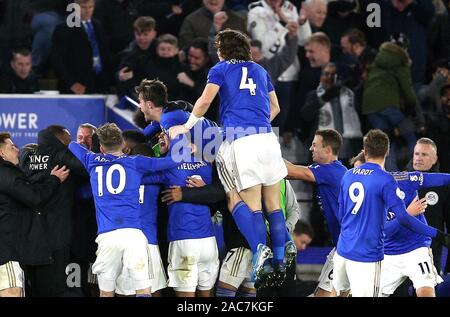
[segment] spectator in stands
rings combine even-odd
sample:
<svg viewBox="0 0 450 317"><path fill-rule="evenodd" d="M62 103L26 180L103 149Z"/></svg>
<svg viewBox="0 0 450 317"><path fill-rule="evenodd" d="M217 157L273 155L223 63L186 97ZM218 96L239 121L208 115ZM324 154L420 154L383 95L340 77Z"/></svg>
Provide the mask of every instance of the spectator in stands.
<svg viewBox="0 0 450 317"><path fill-rule="evenodd" d="M416 97L412 86L411 69L411 62L407 51L408 41L404 34L399 34L390 42L385 42L381 47L369 71L363 97L362 112L367 118L373 128L382 130L392 137L399 135L406 141L410 154L412 152L416 142L416 138L413 127L408 124L405 114L400 110L400 106L404 104L405 113L416 116ZM399 170L397 166L396 147L396 142L392 142L385 168L389 171L395 171Z"/></svg>
<svg viewBox="0 0 450 317"><path fill-rule="evenodd" d="M203 0L203 6L190 14L185 18L181 26L179 34L180 47L184 49L188 47L194 39L201 38L208 39L208 35L212 26L214 25L221 28L216 31L219 31L228 28L235 29L246 33L246 26L245 19L224 7L225 0Z"/></svg>
<svg viewBox="0 0 450 317"><path fill-rule="evenodd" d="M120 52L126 48L133 38L133 23L138 17L143 15L142 11L142 1L134 0L117 0L97 1L96 7L94 15L94 19L98 19L103 29L107 31L105 35L107 46L112 55L113 56L117 56ZM117 68L118 59L117 61L113 61Z"/></svg>
<svg viewBox="0 0 450 317"><path fill-rule="evenodd" d="M112 80L111 69L111 61L106 39L106 35L98 22L92 19L95 6L95 0L74 0L80 7L81 27L70 27L65 24L61 24L56 27L52 38L53 44L52 51L53 63L59 83L59 90L63 93L82 94L103 93L107 93Z"/></svg>
<svg viewBox="0 0 450 317"><path fill-rule="evenodd" d="M31 94L39 90L39 85L37 79L32 70L32 58L30 50L23 49L13 52L10 66L0 77L0 93L27 94Z"/></svg>
<svg viewBox="0 0 450 317"><path fill-rule="evenodd" d="M437 14L435 15L428 31L428 60L432 62L441 59L447 59L450 55L450 4L449 0L443 0L445 7L445 13Z"/></svg>
<svg viewBox="0 0 450 317"><path fill-rule="evenodd" d="M327 0L305 0L302 5L304 11L307 19L311 25L312 33L316 32L321 31L327 16L328 9L327 4Z"/></svg>
<svg viewBox="0 0 450 317"><path fill-rule="evenodd" d="M351 28L355 28L360 29L364 21L363 22L359 13L355 12L356 4L356 0L338 0L336 1L329 1L326 19L322 27L322 31L327 34L330 38L333 48L338 49L340 44L340 40L343 33L347 30Z"/></svg>
<svg viewBox="0 0 450 317"><path fill-rule="evenodd" d="M364 33L358 29L353 28L349 29L343 33L340 39L340 44L342 49L342 53L349 55L355 59L360 68L368 61L372 62L376 55L377 51L367 45L366 37Z"/></svg>
<svg viewBox="0 0 450 317"><path fill-rule="evenodd" d="M25 47L30 47L32 38L31 29L29 21L30 6L28 0L18 0L10 1L2 0L0 3L0 69L7 64L6 62L10 60L10 55L13 50L19 49Z"/></svg>
<svg viewBox="0 0 450 317"><path fill-rule="evenodd" d="M440 170L446 173L450 173L450 84L449 84L441 88L440 94L442 111L429 114L427 117L428 135L436 142L437 146L440 165Z"/></svg>
<svg viewBox="0 0 450 317"><path fill-rule="evenodd" d="M208 43L205 39L199 38L192 42L187 51L187 64L184 72L179 73L177 77L180 83L185 85L186 90L185 99L193 105L201 95L206 84L208 72L211 65L208 53Z"/></svg>
<svg viewBox="0 0 450 317"><path fill-rule="evenodd" d="M21 168L32 182L38 182L49 175L51 170L57 165L61 166L66 165L71 171L70 176L57 190L46 204L42 206L41 211L43 215L42 224L48 236L48 240L50 244L52 263L44 265L37 265L27 266L26 271L31 287L30 295L40 297L63 297L66 290L66 267L69 263L70 249L72 238L72 223L75 186L75 178L80 177L87 177L84 168L78 160L68 151L67 146L70 141L70 133L62 126L54 125L38 132L38 148L33 152L29 152L20 163Z"/></svg>
<svg viewBox="0 0 450 317"><path fill-rule="evenodd" d="M32 2L32 6L34 13L31 23L31 26L33 34L32 51L33 69L39 75L45 75L47 72L47 66L52 46L52 35L56 26L64 21L67 5L73 1L67 0L37 0Z"/></svg>
<svg viewBox="0 0 450 317"><path fill-rule="evenodd" d="M272 0L262 0L249 5L248 22L247 27L249 33L253 39L261 42L263 56L268 59L279 54L286 45L287 37L288 33L291 33L288 37L292 37L292 32L297 34L297 45L303 45L305 41L311 34L311 29L309 23L298 14L298 10L290 1ZM272 78L278 98L281 110L279 115L273 120L272 125L280 128L284 138L284 144L289 146L291 133L285 132L286 123L291 105L294 99L294 93L298 80L298 75L300 68L299 60L296 56L290 66L275 78Z"/></svg>
<svg viewBox="0 0 450 317"><path fill-rule="evenodd" d="M0 248L0 297L24 297L23 289L25 285L23 270L19 264L28 264L32 261L46 261L49 254L45 252L46 242L41 227L40 236L35 235L33 240L29 240L29 225L34 214L38 213L40 207L48 201L63 181L67 178L69 171L64 167L54 167L48 176L42 179L41 184L32 184L18 167L19 161L19 150L12 141L10 133L2 132L0 136L0 169L2 177L0 188L1 197L0 218L0 237L1 241Z"/></svg>
<svg viewBox="0 0 450 317"><path fill-rule="evenodd" d="M133 25L134 31L134 39L125 50L120 53L120 57L119 70L116 76L119 81L118 90L119 95L125 95L132 96L135 86L139 84L141 80L146 77L145 69L148 62L156 57L156 45L155 40L157 33L155 29L156 27L156 22L152 17L142 16L135 20Z"/></svg>
<svg viewBox="0 0 450 317"><path fill-rule="evenodd" d="M362 146L362 136L361 125L354 104L354 94L352 90L347 87L338 79L337 68L336 64L332 63L328 63L322 70L320 82L316 90L308 93L305 104L302 109L302 117L306 120L315 121L313 130L333 129L337 131L342 135L343 141L341 148L339 152L339 157L345 162L359 152Z"/></svg>
<svg viewBox="0 0 450 317"><path fill-rule="evenodd" d="M422 86L418 93L418 97L422 107L425 112L432 112L442 113L443 108L441 104L441 97L440 93L442 88L450 83L450 59L445 59L443 60L439 60L433 64L433 68L432 81L427 85Z"/></svg>
<svg viewBox="0 0 450 317"><path fill-rule="evenodd" d="M180 62L178 56L179 49L178 45L178 41L176 37L170 34L163 34L157 38L156 45L156 52L157 56L154 60L150 60L147 65L146 72L146 78L153 79L160 79L167 87L170 101L171 100L183 99L187 86L179 82L178 75L186 70Z"/></svg>

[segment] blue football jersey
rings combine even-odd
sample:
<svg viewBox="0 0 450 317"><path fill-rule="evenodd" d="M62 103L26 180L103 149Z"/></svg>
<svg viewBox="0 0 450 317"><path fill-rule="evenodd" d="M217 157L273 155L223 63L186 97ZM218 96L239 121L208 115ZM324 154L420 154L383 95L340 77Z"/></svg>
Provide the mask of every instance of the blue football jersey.
<svg viewBox="0 0 450 317"><path fill-rule="evenodd" d="M397 221L394 212L388 212L388 215L385 230L386 234L385 241L385 254L390 255L396 255L406 253L421 247L430 247L432 241L430 237L419 234L403 226ZM400 193L404 201L406 206L408 206L418 194L417 190L430 187L441 186L448 184L450 178L448 174L415 172L397 172L392 174L397 182L401 192ZM427 222L424 214L421 214L415 217L420 221L426 224Z"/></svg>
<svg viewBox="0 0 450 317"><path fill-rule="evenodd" d="M270 115L270 106L269 93L274 90L270 77L264 68L256 63L249 61L228 60L220 62L210 69L208 76L208 82L220 86L219 92L220 100L220 121L226 132L226 137L228 140L260 132L271 132ZM235 128L239 127L247 131L237 135L235 130L231 134L226 128Z"/></svg>
<svg viewBox="0 0 450 317"><path fill-rule="evenodd" d="M210 237L215 235L213 224L211 218L210 208L206 205L202 205L183 202L175 202L168 206L169 215L168 226L168 241L173 241L189 239L197 239ZM170 188L170 186L178 186L182 187L186 186L186 181L188 177L196 175L202 178L206 184L211 184L212 180L212 164L203 161L199 162L189 162L181 163L178 167L143 177L143 184L154 184L158 183L163 184L165 188Z"/></svg>
<svg viewBox="0 0 450 317"><path fill-rule="evenodd" d="M141 185L139 189L140 218L143 233L147 237L148 243L154 245L158 245L157 232L157 226L158 204L157 200L160 190L160 185Z"/></svg>
<svg viewBox="0 0 450 317"><path fill-rule="evenodd" d="M338 207L338 200L341 181L347 169L341 162L337 160L329 164L320 164L314 163L309 168L315 177L317 186L318 194L317 196L320 207L324 214L333 243L336 247L340 231L340 225L337 219Z"/></svg>
<svg viewBox="0 0 450 317"><path fill-rule="evenodd" d="M90 176L90 180L96 211L96 216L99 234L122 228L131 228L142 229L140 217L139 194L139 189L143 174L154 172L178 166L170 157L161 159L152 158L141 156L126 156L128 155L115 156L108 154L100 154L92 153L82 146L72 141L69 146L70 151L82 162Z"/></svg>
<svg viewBox="0 0 450 317"><path fill-rule="evenodd" d="M391 174L384 171L379 165L372 163L365 163L358 167L347 171L342 180L339 198L339 210L338 219L341 225L341 231L337 247L338 254L350 260L361 262L376 262L384 259L384 226L386 219L388 209L396 210L403 207L404 210L404 201L398 196L400 195L397 183Z"/></svg>

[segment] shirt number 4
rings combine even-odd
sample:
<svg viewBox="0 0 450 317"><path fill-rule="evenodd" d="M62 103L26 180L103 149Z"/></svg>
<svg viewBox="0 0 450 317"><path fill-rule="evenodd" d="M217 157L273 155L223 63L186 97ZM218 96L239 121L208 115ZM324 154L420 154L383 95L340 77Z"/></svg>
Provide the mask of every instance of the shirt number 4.
<svg viewBox="0 0 450 317"><path fill-rule="evenodd" d="M252 78L248 78L248 71L247 67L242 67L242 75L240 84L239 88L242 89L248 89L251 95L256 95L256 83L255 85Z"/></svg>

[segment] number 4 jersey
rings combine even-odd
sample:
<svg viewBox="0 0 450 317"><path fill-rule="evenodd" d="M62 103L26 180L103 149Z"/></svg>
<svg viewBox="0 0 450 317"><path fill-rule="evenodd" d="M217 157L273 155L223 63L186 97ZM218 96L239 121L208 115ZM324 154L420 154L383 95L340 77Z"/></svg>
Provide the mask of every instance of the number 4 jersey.
<svg viewBox="0 0 450 317"><path fill-rule="evenodd" d="M142 175L157 171L175 167L179 164L169 158L159 159L140 156L135 156L131 157L126 155L118 156L107 154L97 154L89 151L82 146L72 141L69 146L69 150L80 160L87 170L90 176L90 180L96 211L96 216L98 227L98 234L107 232L122 228L133 228L142 229L140 218L139 195L139 190L141 183Z"/></svg>
<svg viewBox="0 0 450 317"><path fill-rule="evenodd" d="M220 100L220 120L226 131L228 141L232 136L227 129L239 127L251 131L250 129L256 128L256 131L247 133L247 135L258 133L258 128L266 132L271 132L270 115L270 108L269 93L274 90L272 83L268 74L263 67L251 61L247 61L230 60L220 62L210 69L208 76L208 83L220 86L219 92Z"/></svg>

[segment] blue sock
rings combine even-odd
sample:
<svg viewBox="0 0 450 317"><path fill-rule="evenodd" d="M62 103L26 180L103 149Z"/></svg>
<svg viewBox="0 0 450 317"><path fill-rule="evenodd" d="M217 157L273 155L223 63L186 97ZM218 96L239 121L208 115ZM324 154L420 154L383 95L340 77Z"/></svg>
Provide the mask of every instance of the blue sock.
<svg viewBox="0 0 450 317"><path fill-rule="evenodd" d="M256 293L252 293L239 290L236 295L236 297L256 297Z"/></svg>
<svg viewBox="0 0 450 317"><path fill-rule="evenodd" d="M258 234L254 227L254 218L253 213L245 203L241 201L233 207L232 215L237 226L240 231L247 241L250 247L253 254L256 254L259 239Z"/></svg>
<svg viewBox="0 0 450 317"><path fill-rule="evenodd" d="M285 236L285 243L290 242L288 241L292 241L292 239L291 235L290 235L288 230L287 229L286 227Z"/></svg>
<svg viewBox="0 0 450 317"><path fill-rule="evenodd" d="M258 237L258 242L267 245L267 236L266 225L264 219L264 217L262 211L254 211L253 214L254 228L257 233Z"/></svg>
<svg viewBox="0 0 450 317"><path fill-rule="evenodd" d="M226 289L221 287L217 287L216 292L216 297L236 297L236 291L230 290L231 289Z"/></svg>
<svg viewBox="0 0 450 317"><path fill-rule="evenodd" d="M286 228L285 221L283 213L281 209L271 212L267 213L267 218L269 222L270 237L272 242L273 260L274 264L276 265L283 262L284 256L284 247L286 236Z"/></svg>

